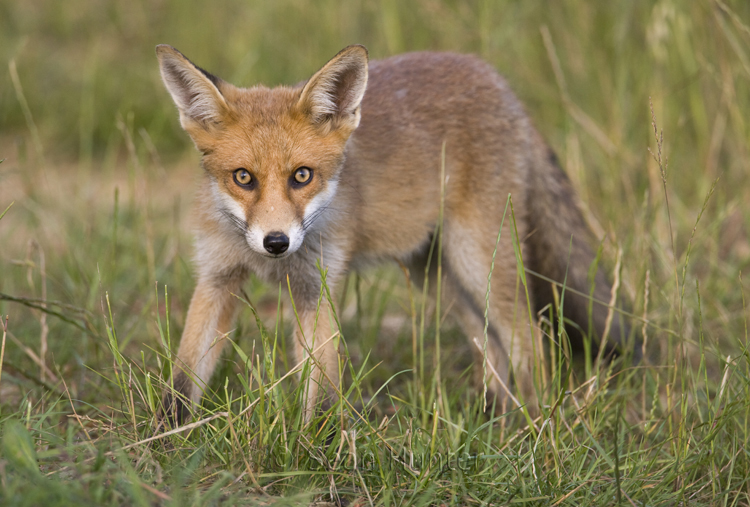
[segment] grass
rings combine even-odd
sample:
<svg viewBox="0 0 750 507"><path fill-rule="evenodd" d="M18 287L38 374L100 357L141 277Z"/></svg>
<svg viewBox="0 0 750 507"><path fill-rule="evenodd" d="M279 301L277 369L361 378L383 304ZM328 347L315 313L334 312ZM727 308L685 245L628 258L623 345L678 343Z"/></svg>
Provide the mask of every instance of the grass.
<svg viewBox="0 0 750 507"><path fill-rule="evenodd" d="M350 504L699 505L750 505L748 305L749 226L750 4L741 1L651 2L441 2L434 0L225 2L221 7L188 1L114 3L40 0L0 3L0 101L0 252L0 314L3 318L0 377L0 502L4 505L304 504L343 501ZM591 355L570 369L564 354L547 339L543 417L531 422L519 411L503 414L483 410L482 390L472 383L471 345L443 316L450 303L443 300L439 312L393 265L354 276L335 294L343 344L344 398L309 427L301 423L301 390L287 346L293 323L283 287L269 287L253 280L245 287L247 302L205 403L186 431L155 435L153 427L193 286L189 216L198 163L159 79L153 47L168 42L211 71L240 85L290 83L304 79L341 48L353 42L365 43L374 59L407 50L436 49L479 53L507 77L575 184L602 248L602 262L620 274L619 299L631 302L633 326L642 332L649 360L635 367L625 358L608 364ZM512 225L510 207L504 227Z"/></svg>

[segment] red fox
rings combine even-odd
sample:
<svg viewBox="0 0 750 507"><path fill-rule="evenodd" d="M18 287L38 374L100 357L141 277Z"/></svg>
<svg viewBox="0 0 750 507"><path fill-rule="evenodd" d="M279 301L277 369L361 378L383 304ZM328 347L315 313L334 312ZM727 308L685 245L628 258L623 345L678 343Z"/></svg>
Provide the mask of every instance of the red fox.
<svg viewBox="0 0 750 507"><path fill-rule="evenodd" d="M510 234L509 218L497 248L488 309L487 386L502 401L513 387L527 403L536 404L532 375L532 327L528 304L537 310L554 301L549 278L577 291L565 293L563 315L577 324L579 333L603 334L608 307L596 303L589 312L589 269L594 260L590 233L579 210L573 188L505 81L486 63L476 57L450 53L416 52L371 62L363 45L346 47L302 85L295 86L238 88L204 71L168 44L156 47L163 81L179 111L181 124L201 154L204 177L197 196L196 268L197 282L177 355L175 387L189 402L199 402L235 318L241 286L250 272L273 284L289 284L300 323L295 334L295 354L300 361L312 354L311 379L304 408L309 419L323 386L329 390L339 382L334 327L326 298L320 299L322 281L317 262L327 271L326 284L332 289L345 278L347 271L392 258L422 274L443 205L442 242L443 285L468 339L484 339L487 280L508 194L512 194L517 232ZM526 267L549 280L531 276L529 300L518 282L515 237ZM593 299L608 301L611 289L602 271L595 274ZM615 313L611 337L622 346L629 330ZM179 422L189 414L187 404L177 397L167 412Z"/></svg>

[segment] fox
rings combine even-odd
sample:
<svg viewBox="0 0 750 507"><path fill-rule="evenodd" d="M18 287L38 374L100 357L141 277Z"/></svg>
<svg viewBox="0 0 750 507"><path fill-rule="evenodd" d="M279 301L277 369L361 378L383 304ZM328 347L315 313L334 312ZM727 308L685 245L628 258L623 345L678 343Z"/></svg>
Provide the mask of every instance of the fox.
<svg viewBox="0 0 750 507"><path fill-rule="evenodd" d="M302 406L306 419L340 387L337 330L330 298L322 297L322 271L330 292L343 283L349 271L391 260L406 266L415 279L436 274L426 268L436 234L441 234L441 288L467 339L487 344L478 354L478 370L491 396L504 403L513 398L533 407L538 401L534 381L534 340L539 326L530 313L555 305L554 283L566 288L561 309L569 336L603 336L609 314L610 342L625 347L630 327L622 316L599 302L609 301L612 288L602 268L594 264L593 235L585 221L573 186L506 81L490 65L476 56L445 52L412 52L370 62L366 47L354 44L343 49L306 81L293 86L239 88L198 67L171 45L156 46L161 78L177 108L181 125L200 153L203 176L195 198L195 286L176 358L173 396L166 402L169 417L178 423L186 420L203 396L237 314L243 284L251 274L268 283L287 286L298 315L293 352L298 362L309 361L310 375ZM513 205L513 225L508 217L498 240L509 194ZM528 288L519 282L518 258L528 270ZM487 278L493 266L489 299Z"/></svg>

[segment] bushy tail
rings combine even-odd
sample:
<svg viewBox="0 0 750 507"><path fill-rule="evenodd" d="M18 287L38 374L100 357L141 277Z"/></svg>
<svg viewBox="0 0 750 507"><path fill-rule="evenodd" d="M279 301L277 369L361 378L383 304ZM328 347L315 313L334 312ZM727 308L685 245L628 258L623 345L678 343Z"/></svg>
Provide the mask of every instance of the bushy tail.
<svg viewBox="0 0 750 507"><path fill-rule="evenodd" d="M592 282L589 274L595 260L592 235L581 213L575 193L569 180L558 164L556 155L546 147L539 150L536 162L531 170L528 200L530 229L527 241L529 261L526 267L546 278L561 283L565 282L568 289L564 295L563 317L572 321L578 326L565 326L573 344L579 346L585 336L591 336L594 344L598 344L604 334L611 295L611 286L602 269L597 269L593 281L593 294L591 294ZM618 311L614 311L607 341L607 352L614 348L621 354L629 336L629 325ZM536 305L539 310L549 304L554 307L552 284L548 280L532 274L530 278ZM588 295L593 296L593 305Z"/></svg>

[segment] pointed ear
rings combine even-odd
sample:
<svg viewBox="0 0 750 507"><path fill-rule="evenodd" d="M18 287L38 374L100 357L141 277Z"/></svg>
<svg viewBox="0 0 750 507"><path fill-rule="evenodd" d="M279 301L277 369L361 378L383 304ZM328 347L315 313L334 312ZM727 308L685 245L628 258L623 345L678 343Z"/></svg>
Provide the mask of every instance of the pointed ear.
<svg viewBox="0 0 750 507"><path fill-rule="evenodd" d="M169 45L157 45L156 51L164 84L171 95L179 111L182 126L189 134L197 127L207 130L220 125L228 119L230 110L219 88L223 84L221 80L196 66L177 50Z"/></svg>
<svg viewBox="0 0 750 507"><path fill-rule="evenodd" d="M309 80L303 88L299 101L298 106L310 119L314 124L323 126L328 129L344 128L351 132L358 126L360 119L360 106L366 89L368 74L368 54L366 48L360 45L352 45L342 50Z"/></svg>

